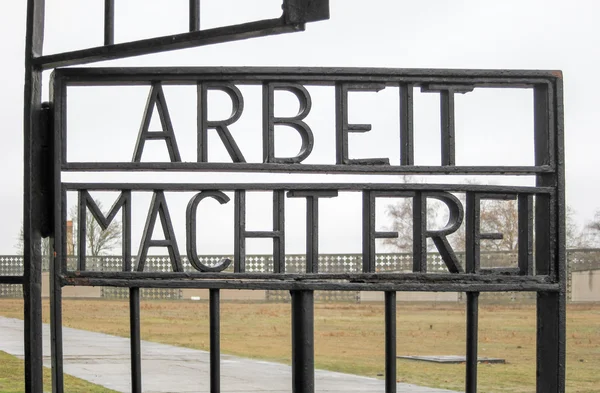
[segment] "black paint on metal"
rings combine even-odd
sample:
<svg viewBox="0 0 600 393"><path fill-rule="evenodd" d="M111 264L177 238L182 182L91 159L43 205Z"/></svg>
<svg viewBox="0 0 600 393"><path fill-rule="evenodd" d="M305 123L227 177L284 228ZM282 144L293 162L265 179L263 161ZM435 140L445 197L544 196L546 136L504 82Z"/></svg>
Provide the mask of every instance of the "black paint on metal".
<svg viewBox="0 0 600 393"><path fill-rule="evenodd" d="M27 5L25 50L24 105L23 135L24 143L23 211L24 257L24 272L22 277L24 298L24 371L25 389L27 393L43 391L42 317L41 250L41 224L38 219L42 214L43 206L39 198L42 189L43 173L41 162L40 147L37 143L36 136L39 126L41 104L42 80L42 73L40 69L34 66L34 59L42 53L44 34L44 0L28 0Z"/></svg>
<svg viewBox="0 0 600 393"><path fill-rule="evenodd" d="M104 44L105 46L114 44L115 22L115 0L105 0L104 5Z"/></svg>
<svg viewBox="0 0 600 393"><path fill-rule="evenodd" d="M479 292L467 292L466 329L466 364L465 393L477 393L477 377L478 355L478 322Z"/></svg>
<svg viewBox="0 0 600 393"><path fill-rule="evenodd" d="M396 344L396 291L386 291L385 294L385 393L397 393L397 372L396 365L397 361Z"/></svg>
<svg viewBox="0 0 600 393"><path fill-rule="evenodd" d="M220 358L221 354L220 349L220 289L209 289L209 304L210 336L210 393L220 393Z"/></svg>
<svg viewBox="0 0 600 393"><path fill-rule="evenodd" d="M319 237L319 199L337 197L338 195L337 191L330 191L326 190L316 191L289 191L287 195L289 197L301 197L306 198L306 215L307 219L306 226L306 273L318 273L319 260L318 259L319 253L318 249Z"/></svg>
<svg viewBox="0 0 600 393"><path fill-rule="evenodd" d="M266 163L279 163L296 164L302 162L312 151L314 143L314 137L311 128L303 121L308 115L312 106L312 101L310 95L305 87L300 84L280 83L267 83L263 85L263 161ZM283 126L293 127L299 134L302 141L299 153L294 157L287 157L283 158L275 156L275 126ZM299 102L299 111L297 115L289 118L275 116L275 91L286 91L296 96Z"/></svg>
<svg viewBox="0 0 600 393"><path fill-rule="evenodd" d="M181 162L181 159L174 132L161 82L156 82L152 84L145 108L143 117L134 151L132 162L141 162L142 155L146 140L164 140L168 151L171 162ZM155 106L159 115L162 127L162 131L150 131L149 128L153 112Z"/></svg>
<svg viewBox="0 0 600 393"><path fill-rule="evenodd" d="M314 292L311 290L292 290L291 295L292 319L291 323L292 327L292 393L314 393L315 389L314 380Z"/></svg>
<svg viewBox="0 0 600 393"><path fill-rule="evenodd" d="M476 392L477 363L478 297L481 291L537 291L537 392L563 393L565 388L565 229L562 76L554 71L427 70L260 68L201 68L67 69L54 72L50 107L41 106L41 70L50 68L302 30L305 22L328 19L328 1L284 0L282 18L200 31L200 1L190 0L189 33L114 45L114 0L105 0L104 46L46 56L42 55L44 0L29 0L27 19L24 138L25 156L24 197L25 271L23 277L0 277L0 281L23 282L25 297L25 392L42 393L41 310L41 236L53 235L55 257L51 264L51 337L53 392L63 392L62 335L62 285L105 285L130 288L130 318L133 392L141 392L140 318L139 287L210 288L211 352L211 392L219 392L219 290L223 288L242 289L289 289L292 295L292 383L294 392L314 392L314 290L356 290L385 291L386 304L386 392L395 392L395 291L467 291L467 392ZM133 162L84 163L66 161L66 93L70 85L151 85L147 114L157 105L163 130L149 133L149 115L144 116ZM454 95L483 87L516 87L534 90L534 166L455 166ZM131 171L232 171L383 174L536 175L536 187L390 184L218 184L168 184L139 184L61 183L61 171ZM197 204L207 195L224 203L223 190L235 192L235 273L222 272L225 261L211 268L195 261L196 272L183 272L164 192L197 191L188 205L186 227L195 240ZM342 274L318 273L318 197L336 195L341 191L363 192L363 273ZM385 158L351 159L347 133L370 131L370 125L348 123L348 92L378 91L389 85L400 88L400 164L392 166ZM122 208L124 265L122 272L88 272L85 265L85 250L76 272L66 270L66 191L78 190L81 213L89 211L101 225L107 226ZM375 239L397 236L393 233L375 231L375 198L393 196L414 198L414 273L375 273ZM478 227L479 202L483 198L518 199L519 250L518 269L489 270L479 267L478 240L498 238L498 234L481 234ZM336 165L300 164L312 151L312 132L304 120L312 107L307 85L336 86ZM413 88L440 93L441 117L441 166L419 166L414 164ZM198 162L181 162L162 87L173 84L198 86ZM264 162L248 163L227 128L243 114L243 98L237 86L246 84L263 85ZM307 274L285 273L285 196L307 197ZM245 231L245 196L247 191L265 191L273 193L273 231ZM131 192L153 192L136 271L131 268ZM245 273L245 238L273 238L273 273ZM210 122L206 118L206 93L210 88L225 91L231 98L234 111L230 119ZM296 157L276 157L274 143L275 124L296 128L303 141ZM173 269L171 273L144 272L144 259L149 247L168 247ZM465 269L460 265L446 239L459 225L466 212L468 257ZM447 227L436 231L427 229L427 198L441 199L451 211ZM295 118L274 117L274 91L286 90L297 96L301 109ZM158 137L164 140L172 162L154 163L140 161L145 140ZM450 273L428 275L423 259L427 237L433 239ZM215 129L231 156L232 163L208 163L207 129ZM105 217L88 196L91 190L111 190L123 193ZM167 240L150 239L158 215ZM451 192L466 192L467 210L453 197ZM187 255L197 256L194 243ZM54 123L54 140L47 139L51 130ZM50 176L55 181L50 185L42 181ZM54 143L53 161L47 157ZM53 108L54 120L47 110Z"/></svg>
<svg viewBox="0 0 600 393"><path fill-rule="evenodd" d="M244 108L244 102L243 97L239 89L231 83L214 83L200 83L197 88L198 100L198 141L197 162L208 162L208 129L215 129L231 158L234 163L244 163L246 161L241 151L228 128L232 124L238 120L241 116ZM217 90L225 93L230 97L232 104L232 115L227 119L212 122L208 120L208 90Z"/></svg>
<svg viewBox="0 0 600 393"><path fill-rule="evenodd" d="M141 349L140 302L140 289L137 287L132 287L129 291L130 326L130 346L132 393L142 393Z"/></svg>
<svg viewBox="0 0 600 393"><path fill-rule="evenodd" d="M193 267L199 271L206 272L219 272L224 270L233 262L227 258L221 259L217 265L213 266L208 266L202 263L198 257L197 248L197 207L201 200L208 197L215 199L222 205L230 201L229 197L225 194L219 191L202 191L194 196L189 202L186 211L186 243L188 260Z"/></svg>
<svg viewBox="0 0 600 393"><path fill-rule="evenodd" d="M200 30L200 0L189 0L189 31L191 32Z"/></svg>

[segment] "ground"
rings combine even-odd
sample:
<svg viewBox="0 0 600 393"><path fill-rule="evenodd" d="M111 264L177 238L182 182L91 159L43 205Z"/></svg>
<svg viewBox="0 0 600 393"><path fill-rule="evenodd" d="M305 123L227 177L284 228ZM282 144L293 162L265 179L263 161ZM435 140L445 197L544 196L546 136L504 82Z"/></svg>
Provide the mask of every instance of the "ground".
<svg viewBox="0 0 600 393"><path fill-rule="evenodd" d="M320 368L381 378L384 371L384 312L382 304L316 303L315 308L315 345L316 367ZM507 364L484 364L479 367L479 392L531 392L535 390L535 305L490 305L482 304L480 314L479 348L481 356L506 358ZM271 360L290 363L290 304L223 302L221 306L221 347L223 353ZM402 355L448 355L465 354L465 320L464 303L433 303L409 304L399 303L397 313L397 354ZM172 301L142 301L142 339L200 349L208 349L208 304L204 302ZM569 305L567 312L567 392L595 392L600 383L600 376L597 372L600 361L600 304ZM63 307L64 325L128 337L128 302L121 300L66 300ZM433 364L398 359L397 381L464 391L464 365ZM0 315L22 318L22 300L2 299L0 303ZM48 304L45 302L44 319L48 323Z"/></svg>

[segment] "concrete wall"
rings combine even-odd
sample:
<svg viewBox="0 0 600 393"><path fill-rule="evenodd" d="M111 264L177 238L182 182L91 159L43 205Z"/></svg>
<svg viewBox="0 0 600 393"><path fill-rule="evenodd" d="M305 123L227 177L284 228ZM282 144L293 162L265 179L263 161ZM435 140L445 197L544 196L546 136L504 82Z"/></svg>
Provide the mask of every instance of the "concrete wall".
<svg viewBox="0 0 600 393"><path fill-rule="evenodd" d="M459 300L458 293L454 292L397 292L396 297L397 302L406 301L410 302L415 301L453 302L457 302ZM371 302L375 301L380 302L384 301L384 292L370 292L364 291L360 293L360 302Z"/></svg>
<svg viewBox="0 0 600 393"><path fill-rule="evenodd" d="M69 286L65 286L62 290L62 295L67 298L71 297L92 298L97 298L101 297L101 287ZM49 281L49 272L42 272L42 297L49 297L50 288Z"/></svg>
<svg viewBox="0 0 600 393"><path fill-rule="evenodd" d="M586 271L572 272L571 279L571 302L585 302L600 301L600 270L590 270Z"/></svg>
<svg viewBox="0 0 600 393"><path fill-rule="evenodd" d="M266 299L265 290L245 290L223 289L219 291L221 300L242 300L263 301ZM194 300L209 300L209 289L182 289L182 300L190 300L194 297Z"/></svg>

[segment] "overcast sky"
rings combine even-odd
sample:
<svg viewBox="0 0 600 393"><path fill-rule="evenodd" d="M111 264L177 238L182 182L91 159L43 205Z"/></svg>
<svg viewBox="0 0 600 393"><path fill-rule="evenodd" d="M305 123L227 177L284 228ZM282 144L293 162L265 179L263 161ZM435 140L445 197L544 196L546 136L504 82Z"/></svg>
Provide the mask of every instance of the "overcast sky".
<svg viewBox="0 0 600 393"><path fill-rule="evenodd" d="M600 184L596 170L600 162L597 112L599 81L594 72L598 68L600 28L595 22L600 12L600 1L519 0L495 1L373 1L331 0L331 20L309 24L303 32L115 61L101 65L140 66L247 66L319 66L421 68L555 69L564 72L567 187L567 202L576 210L578 223L584 224L600 206ZM22 108L23 62L25 27L25 1L11 1L5 3L0 17L0 33L2 37L2 88L0 92L3 144L0 156L3 179L0 198L4 211L3 224L0 228L0 254L12 254L22 219ZM510 93L495 92L493 97L484 92L466 94L457 99L457 135L465 128L457 148L481 152L464 155L465 163L484 164L531 164L531 93L514 91ZM97 146L112 133L123 136L124 160L130 158L148 88L74 93L69 105L71 154L94 159L93 153L108 151ZM45 50L46 54L100 45L102 38L102 1L47 0L47 32ZM187 1L118 0L115 39L119 42L185 31ZM397 120L390 108L398 104L392 90L350 101L358 109L351 121L373 123L372 138L355 150L356 157L395 157L381 130L397 127ZM280 16L280 1L203 1L202 28ZM428 147L421 152L418 146L439 146L438 100L431 94L415 94L415 127L416 153L423 163L429 163ZM166 91L181 147L184 161L194 159L194 148L185 142L185 132L192 133L189 100L193 91L183 89ZM334 154L326 142L333 136L333 108L331 91L310 90L313 97L312 125L318 123L330 135L322 141L323 154ZM356 238L360 231L340 242L334 242L323 252L358 252ZM247 124L260 123L260 107L252 108L252 90L247 90ZM324 236L335 238L340 225L338 221L323 226ZM352 197L344 197L328 206L333 211L342 206L353 206ZM254 150L249 141L248 156L260 156L260 143ZM361 224L358 210L350 219L349 226ZM281 152L293 155L297 149L283 150L288 141L280 140ZM177 175L164 177L164 181L188 181ZM290 202L291 209L302 210L303 202ZM290 245L292 252L302 251L303 244ZM180 203L173 199L173 204L185 209L188 197ZM173 222L183 231L183 216ZM292 132L289 145L298 144ZM224 219L230 222L229 212L223 210ZM134 255L139 236L134 234ZM144 218L140 212L138 225L142 226ZM131 110L121 105L126 100ZM260 212L255 225L260 226ZM315 159L319 157L315 143ZM214 116L223 116L215 109Z"/></svg>

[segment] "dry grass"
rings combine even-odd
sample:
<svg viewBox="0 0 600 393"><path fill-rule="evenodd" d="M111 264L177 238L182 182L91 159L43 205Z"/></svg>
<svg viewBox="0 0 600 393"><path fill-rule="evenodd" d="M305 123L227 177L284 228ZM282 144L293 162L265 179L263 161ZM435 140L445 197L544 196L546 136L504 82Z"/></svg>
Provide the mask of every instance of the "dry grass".
<svg viewBox="0 0 600 393"><path fill-rule="evenodd" d="M384 372L384 313L382 304L315 304L315 332L316 366L320 368L377 377ZM479 369L480 392L535 392L535 307L531 305L514 306L498 305L482 305L480 315L479 348L482 356L506 358L507 365L481 365ZM235 303L223 302L221 308L221 344L223 353L271 360L290 363L290 308L289 304ZM463 305L451 303L398 304L398 354L417 355L433 355L464 354L465 311ZM143 301L141 305L142 315L142 339L201 349L208 349L208 304L204 302L164 301ZM568 309L567 366L567 392L598 392L600 375L597 370L600 365L600 305L570 305ZM124 301L82 300L64 300L64 325L128 337L128 303ZM398 381L464 391L464 365L446 365L398 360ZM20 318L22 314L22 301L3 299L0 303L0 314ZM47 303L43 318L48 321Z"/></svg>
<svg viewBox="0 0 600 393"><path fill-rule="evenodd" d="M24 386L24 376L23 378L24 366L23 361L16 357L10 355L4 352L0 351L0 393L20 393L25 391ZM70 393L118 393L114 391L65 374L64 384L65 382L65 392ZM43 382L45 391L50 391L51 387L51 374L49 369L44 369L44 378Z"/></svg>

